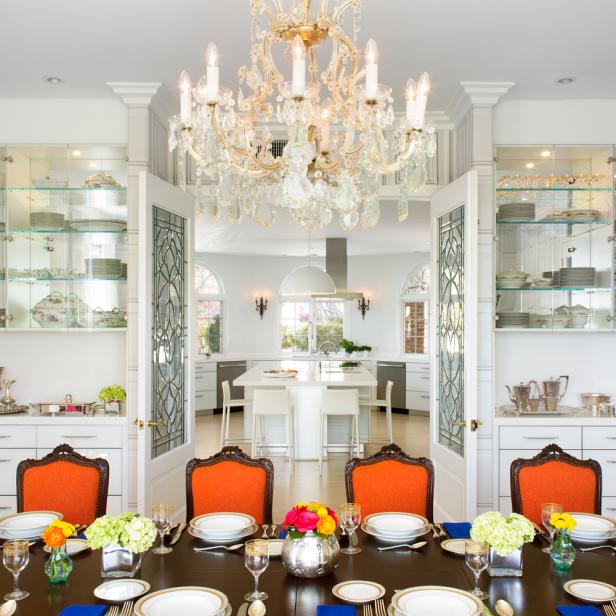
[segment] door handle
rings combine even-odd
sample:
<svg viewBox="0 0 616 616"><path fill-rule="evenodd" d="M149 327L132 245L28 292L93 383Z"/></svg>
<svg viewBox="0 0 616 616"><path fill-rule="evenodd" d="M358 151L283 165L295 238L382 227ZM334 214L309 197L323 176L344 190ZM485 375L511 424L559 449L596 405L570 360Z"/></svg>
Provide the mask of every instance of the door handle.
<svg viewBox="0 0 616 616"><path fill-rule="evenodd" d="M147 420L147 426L150 427L156 427L163 424L163 420L161 419L162 420L153 421L149 420L148 422Z"/></svg>
<svg viewBox="0 0 616 616"><path fill-rule="evenodd" d="M459 421L451 422L450 426L461 427L466 427L466 421L462 420L464 421Z"/></svg>

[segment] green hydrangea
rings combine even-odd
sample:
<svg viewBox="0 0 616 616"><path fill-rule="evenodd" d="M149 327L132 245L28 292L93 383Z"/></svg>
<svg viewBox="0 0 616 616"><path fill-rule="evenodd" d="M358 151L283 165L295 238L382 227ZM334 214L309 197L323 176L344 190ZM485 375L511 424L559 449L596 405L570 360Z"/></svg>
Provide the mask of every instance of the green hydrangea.
<svg viewBox="0 0 616 616"><path fill-rule="evenodd" d="M470 536L474 540L487 542L502 557L510 556L525 543L533 540L535 535L533 524L523 516L515 513L505 517L499 512L487 512L480 515L473 521Z"/></svg>
<svg viewBox="0 0 616 616"><path fill-rule="evenodd" d="M151 519L142 517L135 513L130 512L115 516L106 515L99 518L92 523L85 532L88 546L93 549L98 549L110 546L117 545L136 553L146 552L153 544L157 536L155 525Z"/></svg>

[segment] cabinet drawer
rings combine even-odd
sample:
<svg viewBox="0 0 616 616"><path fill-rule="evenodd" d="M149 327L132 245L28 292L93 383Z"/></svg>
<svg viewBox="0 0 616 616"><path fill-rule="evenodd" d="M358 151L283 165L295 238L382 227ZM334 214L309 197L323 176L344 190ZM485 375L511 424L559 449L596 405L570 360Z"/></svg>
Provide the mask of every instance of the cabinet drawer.
<svg viewBox="0 0 616 616"><path fill-rule="evenodd" d="M407 390L411 390L421 392L429 392L430 386L430 377L429 373L425 372L418 373L416 372L408 372L406 378L406 384Z"/></svg>
<svg viewBox="0 0 616 616"><path fill-rule="evenodd" d="M406 390L406 407L411 410L429 411L430 407L430 396L428 392Z"/></svg>
<svg viewBox="0 0 616 616"><path fill-rule="evenodd" d="M412 373L425 374L426 372L430 373L430 363L428 362L423 363L415 362L406 362L406 373Z"/></svg>
<svg viewBox="0 0 616 616"><path fill-rule="evenodd" d="M217 365L216 362L195 362L195 373L198 374L207 373L211 372L215 373Z"/></svg>
<svg viewBox="0 0 616 616"><path fill-rule="evenodd" d="M615 519L616 519L616 497L602 497L602 515Z"/></svg>
<svg viewBox="0 0 616 616"><path fill-rule="evenodd" d="M11 425L2 425L0 428L0 448L32 448L36 447L36 426L25 425L21 426Z"/></svg>
<svg viewBox="0 0 616 616"><path fill-rule="evenodd" d="M584 449L616 449L616 427L602 426L604 427L583 427L583 445Z"/></svg>
<svg viewBox="0 0 616 616"><path fill-rule="evenodd" d="M53 448L62 443L67 443L76 449L85 448L122 448L122 432L120 426L86 425L63 425L61 426L50 426L40 427L37 431L37 449L44 449Z"/></svg>
<svg viewBox="0 0 616 616"><path fill-rule="evenodd" d="M20 461L30 458L36 458L36 449L2 449L0 452L0 495L16 495L16 470Z"/></svg>
<svg viewBox="0 0 616 616"><path fill-rule="evenodd" d="M594 459L601 465L602 475L602 495L608 497L616 497L616 449L612 451L600 450L592 450L584 449L584 459Z"/></svg>
<svg viewBox="0 0 616 616"><path fill-rule="evenodd" d="M195 376L195 389L197 392L201 391L216 390L216 372L205 372L203 373L197 373Z"/></svg>
<svg viewBox="0 0 616 616"><path fill-rule="evenodd" d="M104 449L78 448L74 449L80 454L89 458L103 458L107 460L109 464L109 495L122 495L122 449ZM41 458L51 452L51 449L37 449L37 458Z"/></svg>
<svg viewBox="0 0 616 616"><path fill-rule="evenodd" d="M206 392L197 392L195 395L195 410L199 410L214 409L217 407L217 399L215 391L208 391Z"/></svg>
<svg viewBox="0 0 616 616"><path fill-rule="evenodd" d="M11 495L9 496L0 496L0 517L11 514L17 512L17 503L16 496Z"/></svg>
<svg viewBox="0 0 616 616"><path fill-rule="evenodd" d="M502 426L500 429L500 438L499 449L523 449L534 450L537 452L550 443L555 443L563 449L573 449L578 450L582 448L582 440L581 427L545 426Z"/></svg>

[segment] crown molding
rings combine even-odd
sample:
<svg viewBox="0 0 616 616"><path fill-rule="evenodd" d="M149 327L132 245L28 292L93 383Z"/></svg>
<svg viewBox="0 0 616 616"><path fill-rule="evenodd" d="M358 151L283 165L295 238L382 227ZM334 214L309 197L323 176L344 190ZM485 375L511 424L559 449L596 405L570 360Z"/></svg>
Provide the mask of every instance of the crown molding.
<svg viewBox="0 0 616 616"><path fill-rule="evenodd" d="M126 105L133 105L148 106L156 93L162 85L160 82L106 82L106 85L110 87L117 96L121 98Z"/></svg>
<svg viewBox="0 0 616 616"><path fill-rule="evenodd" d="M515 84L515 82L493 82L465 81L460 83L461 88L450 107L448 115L454 125L457 125L468 111L474 106L485 107L493 107L499 102L500 98L506 94Z"/></svg>

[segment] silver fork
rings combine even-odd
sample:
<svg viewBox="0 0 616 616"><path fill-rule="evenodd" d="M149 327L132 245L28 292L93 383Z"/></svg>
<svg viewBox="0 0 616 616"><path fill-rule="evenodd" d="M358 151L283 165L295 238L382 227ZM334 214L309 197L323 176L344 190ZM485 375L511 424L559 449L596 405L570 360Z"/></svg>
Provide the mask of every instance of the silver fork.
<svg viewBox="0 0 616 616"><path fill-rule="evenodd" d="M230 552L238 550L244 546L242 542L241 544L237 544L230 546L220 545L216 546L212 546L201 548L194 548L194 552L204 552L214 550L222 549Z"/></svg>
<svg viewBox="0 0 616 616"><path fill-rule="evenodd" d="M384 600L382 599L377 599L375 603L375 608L376 616L387 616L387 614Z"/></svg>
<svg viewBox="0 0 616 616"><path fill-rule="evenodd" d="M133 612L133 601L128 601L123 604L123 605L122 609L120 613L120 616L131 616Z"/></svg>
<svg viewBox="0 0 616 616"><path fill-rule="evenodd" d="M594 546L595 547L580 548L580 551L585 552L591 551L604 548L609 548L613 550L614 551L616 551L616 546L615 546L607 544L606 545Z"/></svg>
<svg viewBox="0 0 616 616"><path fill-rule="evenodd" d="M606 605L608 604L604 605L604 611L606 615L607 616L616 616L616 609L615 609L610 605Z"/></svg>
<svg viewBox="0 0 616 616"><path fill-rule="evenodd" d="M117 605L112 605L106 613L105 616L119 616L119 606Z"/></svg>
<svg viewBox="0 0 616 616"><path fill-rule="evenodd" d="M364 604L363 613L364 616L373 616L372 604Z"/></svg>

